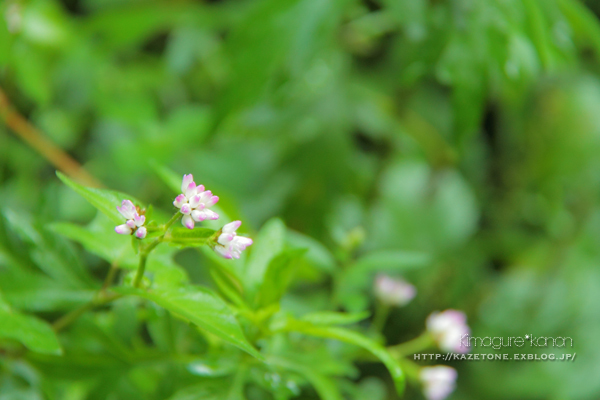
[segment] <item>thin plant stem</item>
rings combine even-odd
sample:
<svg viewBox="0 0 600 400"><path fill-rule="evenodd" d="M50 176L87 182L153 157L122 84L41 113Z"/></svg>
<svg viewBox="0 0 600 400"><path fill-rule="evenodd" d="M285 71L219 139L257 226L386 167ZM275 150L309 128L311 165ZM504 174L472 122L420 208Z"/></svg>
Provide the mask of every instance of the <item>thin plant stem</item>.
<svg viewBox="0 0 600 400"><path fill-rule="evenodd" d="M118 270L118 266L116 261L115 261L111 263L110 268L104 282L102 287L100 290L101 292L105 292L113 281Z"/></svg>
<svg viewBox="0 0 600 400"><path fill-rule="evenodd" d="M143 278L145 270L148 253L144 251L140 253L140 257L139 264L133 284L134 287L138 288L141 284L141 282Z"/></svg>
<svg viewBox="0 0 600 400"><path fill-rule="evenodd" d="M391 307L377 300L375 307L375 314L373 318L373 322L372 325L374 329L378 332L382 332L389 315L391 311Z"/></svg>
<svg viewBox="0 0 600 400"><path fill-rule="evenodd" d="M133 286L139 288L143 279L145 271L147 259L150 252L163 241L170 227L177 221L181 218L182 214L177 211L171 218L164 226L162 235L153 241L145 247L140 249L140 256L138 268L134 279Z"/></svg>
<svg viewBox="0 0 600 400"><path fill-rule="evenodd" d="M426 349L430 347L434 344L434 340L429 332L426 332L416 338L404 343L393 346L388 347L388 349L395 357L399 358L404 357L408 355L417 353Z"/></svg>
<svg viewBox="0 0 600 400"><path fill-rule="evenodd" d="M45 136L19 113L15 109L4 92L0 87L0 119L21 138L49 162L62 172L80 182L88 186L99 187L104 187L101 183L84 169L79 163Z"/></svg>
<svg viewBox="0 0 600 400"><path fill-rule="evenodd" d="M119 294L114 294L107 297L102 298L93 300L70 312L59 319L53 323L53 328L55 332L59 332L65 328L72 323L82 315L87 312L95 308L109 303L119 298L124 296Z"/></svg>

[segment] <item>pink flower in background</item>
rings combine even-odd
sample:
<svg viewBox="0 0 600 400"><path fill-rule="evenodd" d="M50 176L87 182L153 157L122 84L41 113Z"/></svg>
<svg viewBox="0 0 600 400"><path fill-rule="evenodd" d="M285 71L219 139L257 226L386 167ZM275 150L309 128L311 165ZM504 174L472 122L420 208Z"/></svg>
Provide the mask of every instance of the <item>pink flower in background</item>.
<svg viewBox="0 0 600 400"><path fill-rule="evenodd" d="M466 314L460 311L450 309L445 311L432 313L427 319L426 323L427 329L434 337L440 348L444 351L449 351L459 353L464 353L469 352L470 348L462 344L461 340L464 335L470 333L470 329L466 322Z"/></svg>
<svg viewBox="0 0 600 400"><path fill-rule="evenodd" d="M130 200L123 200L121 207L116 207L123 217L127 220L126 223L115 227L115 232L119 234L125 234L129 235L135 232L135 236L140 239L146 238L147 231L145 227L143 226L145 222L145 215L139 215L138 211L134 205Z"/></svg>
<svg viewBox="0 0 600 400"><path fill-rule="evenodd" d="M416 295L416 288L405 280L398 278L393 278L384 274L378 274L375 280L375 293L378 299L384 304L398 306L403 306L409 303Z"/></svg>
<svg viewBox="0 0 600 400"><path fill-rule="evenodd" d="M457 376L457 371L449 366L441 366L423 367L420 371L419 378L423 386L423 390L425 397L429 400L442 400L449 396L455 388L455 383Z"/></svg>
<svg viewBox="0 0 600 400"><path fill-rule="evenodd" d="M237 235L236 230L241 226L241 221L234 221L222 227L222 232L217 241L219 243L215 246L214 250L225 258L229 259L234 258L240 258L241 253L245 248L253 243L252 239Z"/></svg>
<svg viewBox="0 0 600 400"><path fill-rule="evenodd" d="M183 214L182 223L187 229L193 229L196 222L200 222L206 219L215 220L219 218L218 214L208 208L219 202L218 196L214 196L210 190L205 191L205 187L201 185L196 186L191 173L183 176L181 189L183 193L176 197L173 203L175 207L179 208L181 213Z"/></svg>

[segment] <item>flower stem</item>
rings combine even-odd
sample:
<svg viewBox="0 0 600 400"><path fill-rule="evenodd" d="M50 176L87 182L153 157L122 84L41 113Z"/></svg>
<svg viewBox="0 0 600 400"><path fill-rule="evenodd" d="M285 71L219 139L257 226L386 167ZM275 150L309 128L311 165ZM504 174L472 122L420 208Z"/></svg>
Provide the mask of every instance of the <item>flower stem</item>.
<svg viewBox="0 0 600 400"><path fill-rule="evenodd" d="M388 349L395 357L400 358L408 355L417 353L424 350L428 348L434 344L434 340L429 332L426 332L416 338L404 343L393 346L388 347Z"/></svg>
<svg viewBox="0 0 600 400"><path fill-rule="evenodd" d="M391 310L391 307L377 300L375 307L375 313L372 324L373 328L378 332L382 332Z"/></svg>
<svg viewBox="0 0 600 400"><path fill-rule="evenodd" d="M133 284L134 287L138 288L140 285L144 275L146 264L148 253L146 252L141 252L140 255L139 265L136 274Z"/></svg>
<svg viewBox="0 0 600 400"><path fill-rule="evenodd" d="M157 238L145 247L140 249L140 256L138 268L134 279L133 286L137 288L140 287L144 274L146 266L147 258L150 252L163 241L170 227L177 221L181 218L182 214L177 211L163 227L163 234Z"/></svg>
<svg viewBox="0 0 600 400"><path fill-rule="evenodd" d="M54 322L52 326L55 332L59 332L60 331L72 323L78 318L86 312L93 309L93 308L107 304L119 298L123 297L123 295L118 294L114 294L100 299L94 299L78 308L65 315L56 321Z"/></svg>
<svg viewBox="0 0 600 400"><path fill-rule="evenodd" d="M182 214L180 212L176 212L171 218L164 226L164 229L166 235L166 231L176 222L182 217ZM163 236L164 238L164 233Z"/></svg>

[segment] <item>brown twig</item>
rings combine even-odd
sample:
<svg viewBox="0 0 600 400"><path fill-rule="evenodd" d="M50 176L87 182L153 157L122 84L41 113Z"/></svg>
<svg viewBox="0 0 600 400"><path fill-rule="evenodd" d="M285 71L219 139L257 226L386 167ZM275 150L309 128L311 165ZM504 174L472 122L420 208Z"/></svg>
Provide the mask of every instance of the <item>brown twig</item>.
<svg viewBox="0 0 600 400"><path fill-rule="evenodd" d="M88 186L99 187L103 186L100 182L86 171L78 162L48 139L36 128L25 119L12 105L3 90L0 87L0 119L11 129L41 155L58 169L79 182Z"/></svg>

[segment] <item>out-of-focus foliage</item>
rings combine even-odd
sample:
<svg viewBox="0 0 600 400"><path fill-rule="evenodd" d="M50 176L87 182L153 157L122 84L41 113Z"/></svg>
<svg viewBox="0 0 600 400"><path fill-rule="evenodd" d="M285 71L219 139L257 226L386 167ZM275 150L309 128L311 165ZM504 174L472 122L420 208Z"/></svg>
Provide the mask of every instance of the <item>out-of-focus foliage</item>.
<svg viewBox="0 0 600 400"><path fill-rule="evenodd" d="M372 278L380 271L403 275L418 287L417 298L407 307L393 311L382 333L390 345L418 336L429 311L451 307L466 310L475 336L572 336L576 362L454 362L460 374L454 399L596 399L600 389L599 348L600 314L600 62L600 5L573 0L324 0L192 1L94 0L3 0L0 4L0 85L20 112L103 183L155 205L157 218L166 219L174 196L169 169L190 173L221 197L220 206L231 219L241 218L253 233L276 215L286 222L288 248L306 248L293 276L264 274L279 284L262 287L263 278L235 271L260 296L255 306L281 301L281 308L297 317L316 310L360 312L373 309ZM315 398L340 391L350 399L394 399L393 383L384 368L371 363L351 363L359 349L332 341L308 341L292 336L269 342L268 354L281 354L261 370L232 345L226 362L207 351L220 342L151 303L126 297L81 318L58 336L64 352L59 356L53 339L35 347L16 328L27 323L43 334L50 322L92 299L115 259L123 270L135 268L128 241L112 232L114 226L56 178L52 166L0 123L0 316L10 311L16 322L9 335L9 356L0 358L0 399L232 399L245 391L246 398ZM168 247L150 258L148 270L167 286L186 281L222 290L214 276L218 261L212 255ZM291 341L305 351L286 355ZM417 390L408 389L405 398L421 398Z"/></svg>

